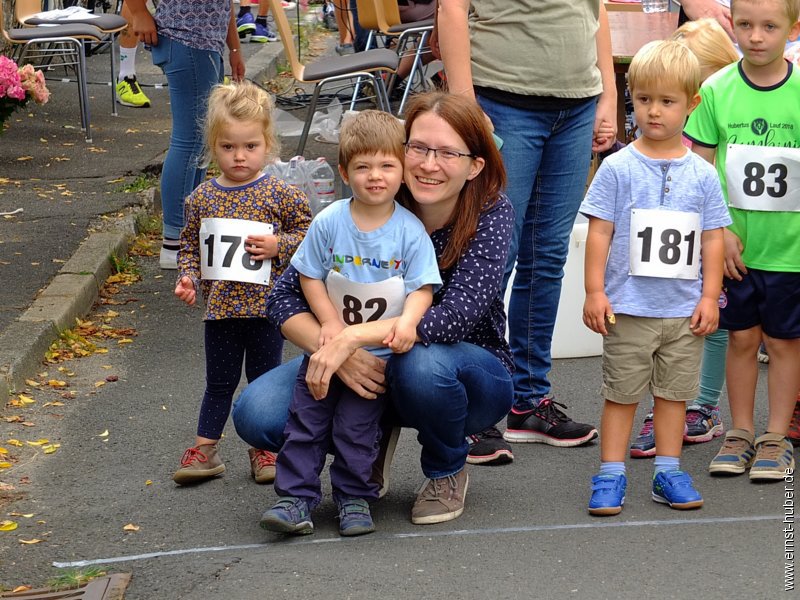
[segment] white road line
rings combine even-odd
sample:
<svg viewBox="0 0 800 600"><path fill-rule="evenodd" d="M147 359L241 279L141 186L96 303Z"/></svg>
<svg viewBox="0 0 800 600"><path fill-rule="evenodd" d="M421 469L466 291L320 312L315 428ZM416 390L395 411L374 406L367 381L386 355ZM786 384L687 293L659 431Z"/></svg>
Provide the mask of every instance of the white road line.
<svg viewBox="0 0 800 600"><path fill-rule="evenodd" d="M424 531L383 535L375 535L359 538L365 541L417 538L427 538L457 536L475 536L552 531L563 531L583 529L693 525L713 525L729 523L742 523L775 520L780 522L784 515L758 515L760 516L706 518L639 521L607 521L554 525L540 525L503 528L492 528L465 530L439 531ZM85 567L92 565L139 561L168 556L213 552L235 551L271 547L277 542L264 542L266 543L193 548L114 557L64 562L53 562L52 565L57 568ZM291 539L281 540L281 544L317 544L350 541L345 538L317 538L299 537Z"/></svg>

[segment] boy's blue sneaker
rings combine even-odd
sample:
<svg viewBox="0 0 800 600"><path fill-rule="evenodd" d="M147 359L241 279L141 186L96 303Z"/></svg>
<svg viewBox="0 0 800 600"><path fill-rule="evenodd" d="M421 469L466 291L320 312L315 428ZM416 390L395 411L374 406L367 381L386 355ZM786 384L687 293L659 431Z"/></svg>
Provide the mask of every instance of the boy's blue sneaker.
<svg viewBox="0 0 800 600"><path fill-rule="evenodd" d="M685 418L686 428L683 438L686 443L701 443L710 441L724 433L724 428L720 416L719 408L711 408L700 405L691 405L687 407Z"/></svg>
<svg viewBox="0 0 800 600"><path fill-rule="evenodd" d="M339 509L339 533L343 536L356 536L371 533L375 531L375 527L372 519L368 502L364 498L347 497L343 496L341 497L334 497Z"/></svg>
<svg viewBox="0 0 800 600"><path fill-rule="evenodd" d="M791 474L794 470L795 466L792 443L781 434L765 433L757 438L754 443L756 451L754 461L750 470L750 479L758 481L763 480L785 480L787 473Z"/></svg>
<svg viewBox="0 0 800 600"><path fill-rule="evenodd" d="M310 516L308 505L305 500L295 497L280 497L277 503L270 509L263 514L259 525L264 529L275 532L299 535L304 535L313 533L314 526Z"/></svg>
<svg viewBox="0 0 800 600"><path fill-rule="evenodd" d="M681 470L673 470L658 473L653 480L652 493L652 499L657 502L667 504L672 508L682 510L698 508L703 505L703 500L699 492L694 488L691 476Z"/></svg>
<svg viewBox="0 0 800 600"><path fill-rule="evenodd" d="M255 18L252 13L246 13L241 17L237 19L236 24L240 39L246 35L253 33L256 29L256 25Z"/></svg>
<svg viewBox="0 0 800 600"><path fill-rule="evenodd" d="M618 475L604 475L600 474L592 477L592 493L589 503L588 512L593 515L604 516L615 515L621 513L624 502L627 483L627 479L624 474Z"/></svg>
<svg viewBox="0 0 800 600"><path fill-rule="evenodd" d="M653 413L646 414L643 426L639 434L630 447L630 456L633 458L649 458L654 457L656 452L653 422Z"/></svg>

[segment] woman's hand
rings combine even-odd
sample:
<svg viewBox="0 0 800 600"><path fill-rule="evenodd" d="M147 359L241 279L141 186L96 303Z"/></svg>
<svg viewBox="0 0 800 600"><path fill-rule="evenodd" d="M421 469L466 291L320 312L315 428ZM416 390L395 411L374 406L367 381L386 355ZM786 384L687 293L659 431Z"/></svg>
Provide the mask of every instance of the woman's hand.
<svg viewBox="0 0 800 600"><path fill-rule="evenodd" d="M378 394L386 392L384 371L387 362L365 350L359 348L352 356L343 363L336 373L340 380L349 388L363 398L369 400L376 399Z"/></svg>
<svg viewBox="0 0 800 600"><path fill-rule="evenodd" d="M356 351L360 347L352 339L347 328L311 355L306 375L306 381L313 397L318 401L327 395L331 378L340 368Z"/></svg>

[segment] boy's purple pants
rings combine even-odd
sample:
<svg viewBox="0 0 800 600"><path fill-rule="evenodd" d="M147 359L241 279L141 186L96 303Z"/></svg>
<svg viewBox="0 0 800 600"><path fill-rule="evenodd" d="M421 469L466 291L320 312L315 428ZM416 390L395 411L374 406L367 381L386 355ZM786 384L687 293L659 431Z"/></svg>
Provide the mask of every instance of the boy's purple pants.
<svg viewBox="0 0 800 600"><path fill-rule="evenodd" d="M284 435L285 442L278 455L275 489L280 496L292 496L304 499L312 510L321 500L320 474L329 451L335 456L329 471L334 495L362 498L371 501L377 499L379 486L370 480L373 464L377 456L380 434L379 421L385 405L385 394L374 400L367 400L359 396L334 376L331 380L328 395L318 402L311 395L305 380L309 358L305 357L298 373Z"/></svg>

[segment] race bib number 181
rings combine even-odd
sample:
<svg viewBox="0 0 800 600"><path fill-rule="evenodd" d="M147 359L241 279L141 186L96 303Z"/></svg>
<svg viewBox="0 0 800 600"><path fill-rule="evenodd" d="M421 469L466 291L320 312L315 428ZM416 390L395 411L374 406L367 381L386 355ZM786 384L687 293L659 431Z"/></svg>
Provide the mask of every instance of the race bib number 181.
<svg viewBox="0 0 800 600"><path fill-rule="evenodd" d="M633 209L631 213L630 226L630 275L641 276L684 279L697 279L699 275L700 249L700 213L651 209Z"/></svg>
<svg viewBox="0 0 800 600"><path fill-rule="evenodd" d="M267 285L271 272L271 260L253 260L251 255L243 245L248 235L273 235L273 224L239 219L208 218L202 220L199 233L201 261L201 278L205 280L216 280L235 281Z"/></svg>

